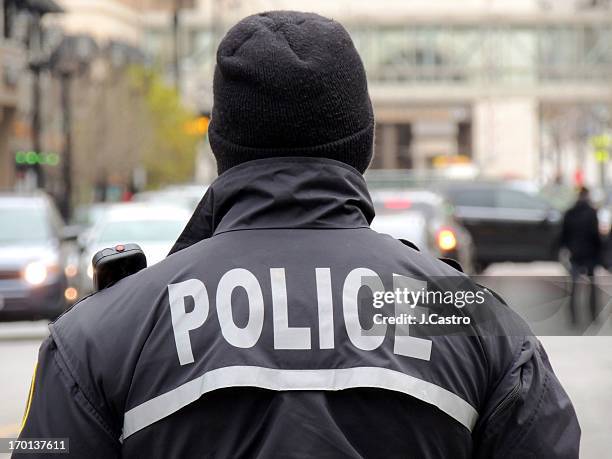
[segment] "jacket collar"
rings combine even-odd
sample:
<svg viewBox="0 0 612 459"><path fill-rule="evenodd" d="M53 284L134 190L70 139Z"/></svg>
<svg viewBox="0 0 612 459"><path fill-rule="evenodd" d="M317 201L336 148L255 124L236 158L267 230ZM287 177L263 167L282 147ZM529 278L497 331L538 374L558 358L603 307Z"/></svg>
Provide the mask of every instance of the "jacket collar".
<svg viewBox="0 0 612 459"><path fill-rule="evenodd" d="M285 228L290 229L334 229L368 227L374 216L374 209L363 176L353 168L341 162L329 159L297 157L256 159L255 160L235 166L218 177L209 188L170 253L174 253L213 235L236 230Z"/></svg>

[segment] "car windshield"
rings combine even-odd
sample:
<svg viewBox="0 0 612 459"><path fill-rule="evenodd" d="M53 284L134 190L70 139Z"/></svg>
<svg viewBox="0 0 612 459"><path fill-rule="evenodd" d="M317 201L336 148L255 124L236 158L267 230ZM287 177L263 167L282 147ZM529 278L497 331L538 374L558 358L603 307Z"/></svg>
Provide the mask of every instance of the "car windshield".
<svg viewBox="0 0 612 459"><path fill-rule="evenodd" d="M0 226L0 244L6 244L28 242L42 242L49 239L51 233L42 208L27 208L14 206L0 206L0 220L2 223Z"/></svg>
<svg viewBox="0 0 612 459"><path fill-rule="evenodd" d="M125 242L164 241L175 240L180 234L186 222L179 219L147 219L145 220L122 220L110 221L103 225L99 233L97 238L99 242L106 242L127 241Z"/></svg>

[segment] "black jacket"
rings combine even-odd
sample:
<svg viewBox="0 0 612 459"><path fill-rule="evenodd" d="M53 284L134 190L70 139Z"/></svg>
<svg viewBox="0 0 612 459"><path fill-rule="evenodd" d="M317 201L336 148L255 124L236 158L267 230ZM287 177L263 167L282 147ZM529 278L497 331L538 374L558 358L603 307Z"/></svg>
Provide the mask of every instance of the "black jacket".
<svg viewBox="0 0 612 459"><path fill-rule="evenodd" d="M362 176L348 166L332 160L276 158L245 163L220 176L210 188L169 258L77 304L51 325L51 336L42 346L30 410L21 437L69 437L71 457L226 458L578 458L580 430L573 407L554 374L541 344L514 313L453 268L368 227L375 213ZM452 279L486 296L484 306L459 308L452 304L429 306L429 311L479 319L451 334L434 327L410 326L409 334L400 325L372 326L372 291L391 291L399 285L436 290L453 288Z"/></svg>
<svg viewBox="0 0 612 459"><path fill-rule="evenodd" d="M601 262L602 250L602 245L598 225L597 211L585 200L578 200L574 206L567 211L564 217L561 235L561 245L570 251L572 262L581 265L590 266L594 266Z"/></svg>

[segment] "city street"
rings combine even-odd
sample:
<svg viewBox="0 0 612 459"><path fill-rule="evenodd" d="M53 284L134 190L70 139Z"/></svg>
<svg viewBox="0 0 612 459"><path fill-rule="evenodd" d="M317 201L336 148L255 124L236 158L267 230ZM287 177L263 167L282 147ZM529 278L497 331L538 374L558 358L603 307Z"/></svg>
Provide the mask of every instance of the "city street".
<svg viewBox="0 0 612 459"><path fill-rule="evenodd" d="M609 414L612 410L612 338L609 332L611 319L609 315L605 319L605 326L598 331L608 336L545 336L540 338L547 350L554 369L574 402L582 428L582 459L592 459L605 457L609 452L609 439L612 432L612 421ZM40 343L47 334L47 325L45 321L29 323L24 322L0 324L0 404L0 437L16 436L19 430L31 377ZM563 275L562 268L556 264L544 263L536 263L525 265L510 263L491 266L486 274L493 275L533 276L538 275Z"/></svg>
<svg viewBox="0 0 612 459"><path fill-rule="evenodd" d="M52 396L40 389L61 387L41 364L32 385L40 346L49 336L49 323L89 294L107 306L73 311L75 333L66 333L66 362L92 361L89 368L68 368L75 378L105 381L100 410L120 411L122 456L197 457L213 450L218 457L450 457L547 456L596 459L612 455L612 0L440 0L436 2L344 0L0 0L0 459L8 458L6 439L50 436L49 420L41 413ZM115 457L119 443L102 441L89 426L92 408L78 416L59 411L61 427L73 423L68 456ZM539 338L578 415L573 413L534 337ZM40 425L23 420L31 390L38 395L27 409Z"/></svg>

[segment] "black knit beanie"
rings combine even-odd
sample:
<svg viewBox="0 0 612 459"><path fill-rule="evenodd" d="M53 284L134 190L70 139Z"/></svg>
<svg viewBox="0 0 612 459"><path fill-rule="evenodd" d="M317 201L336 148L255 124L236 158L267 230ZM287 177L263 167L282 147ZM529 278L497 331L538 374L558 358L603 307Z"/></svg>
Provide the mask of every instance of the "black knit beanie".
<svg viewBox="0 0 612 459"><path fill-rule="evenodd" d="M214 103L209 131L210 144L217 161L219 174L240 163L261 158L288 156L322 157L339 160L354 167L362 173L366 170L372 157L374 121L363 64L346 30L337 22L315 14L287 11L273 11L247 17L231 28L219 45L214 80Z"/></svg>

